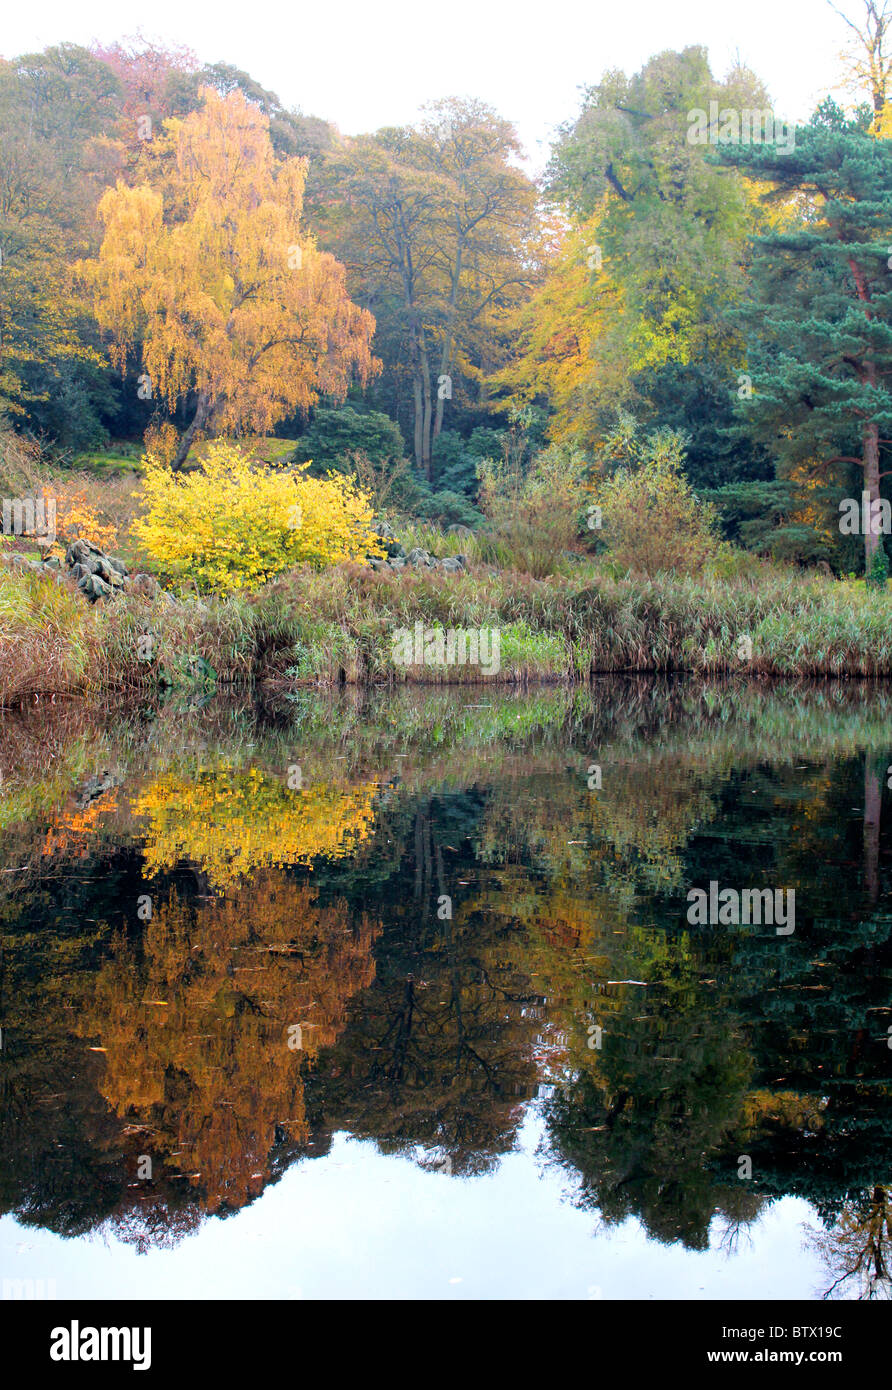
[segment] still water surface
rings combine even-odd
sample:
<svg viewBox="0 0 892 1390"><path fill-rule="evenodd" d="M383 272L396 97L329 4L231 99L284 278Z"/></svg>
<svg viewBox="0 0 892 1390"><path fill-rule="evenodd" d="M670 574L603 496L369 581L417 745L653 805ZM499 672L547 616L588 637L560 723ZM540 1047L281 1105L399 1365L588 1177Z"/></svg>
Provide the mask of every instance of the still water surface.
<svg viewBox="0 0 892 1390"><path fill-rule="evenodd" d="M587 692L458 690L299 698L263 708L245 698L114 710L45 703L0 716L0 1275L71 1297L742 1299L888 1296L892 1111L892 848L887 768L892 760L892 693L879 686L755 689L609 679ZM688 891L708 887L794 891L796 928L688 922Z"/></svg>

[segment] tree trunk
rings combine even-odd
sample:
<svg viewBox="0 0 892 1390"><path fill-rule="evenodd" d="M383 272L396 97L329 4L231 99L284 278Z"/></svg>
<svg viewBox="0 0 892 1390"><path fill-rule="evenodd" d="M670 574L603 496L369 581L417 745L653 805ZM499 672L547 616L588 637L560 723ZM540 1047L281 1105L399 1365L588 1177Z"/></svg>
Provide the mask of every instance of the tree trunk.
<svg viewBox="0 0 892 1390"><path fill-rule="evenodd" d="M869 421L864 425L862 439L862 457L864 474L863 487L867 494L868 508L868 523L865 529L865 578L870 579L874 558L881 544L879 527L881 519L874 512L874 504L879 502L880 494L879 449L879 427L877 421ZM866 318L870 321L875 317L867 276L864 269L854 256L848 256L848 264L854 279L857 295ZM875 363L868 359L859 372L860 381L873 389L877 388L877 372Z"/></svg>
<svg viewBox="0 0 892 1390"><path fill-rule="evenodd" d="M447 321L444 332L438 383L440 377L448 373L451 363L458 292L462 268L463 242L459 234L456 257L453 273ZM433 434L434 440L438 437L442 429L445 401L438 389Z"/></svg>
<svg viewBox="0 0 892 1390"><path fill-rule="evenodd" d="M413 380L414 418L414 452L416 467L423 472L423 412L422 389L420 370L416 367Z"/></svg>
<svg viewBox="0 0 892 1390"><path fill-rule="evenodd" d="M427 393L429 397L429 381L426 349L423 338L423 328L417 318L413 318L411 334L413 361L414 438L415 463L420 472L427 474L429 448L424 447L429 436L425 430L425 382L427 377Z"/></svg>
<svg viewBox="0 0 892 1390"><path fill-rule="evenodd" d="M421 466L429 481L432 481L431 433L432 415L430 364L423 327L419 324L419 363L423 402L421 449Z"/></svg>
<svg viewBox="0 0 892 1390"><path fill-rule="evenodd" d="M199 392L195 415L190 424L180 439L176 453L171 465L173 472L179 472L185 463L196 434L205 426L211 413L211 404L207 392Z"/></svg>
<svg viewBox="0 0 892 1390"><path fill-rule="evenodd" d="M869 523L865 531L865 577L870 580L874 558L881 544L880 521L878 504L880 498L879 439L879 428L877 422L870 422L864 426L863 443L864 475L864 489L868 496L868 513Z"/></svg>
<svg viewBox="0 0 892 1390"><path fill-rule="evenodd" d="M865 888L871 904L876 904L879 897L879 855L882 794L879 775L876 768L872 763L871 756L865 754L863 839Z"/></svg>

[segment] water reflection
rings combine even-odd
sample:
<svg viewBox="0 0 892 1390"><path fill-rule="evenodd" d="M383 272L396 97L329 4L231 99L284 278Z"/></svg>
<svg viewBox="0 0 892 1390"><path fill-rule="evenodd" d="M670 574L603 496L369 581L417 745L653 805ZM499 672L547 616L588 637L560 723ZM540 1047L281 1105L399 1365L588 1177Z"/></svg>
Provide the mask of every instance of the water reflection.
<svg viewBox="0 0 892 1390"><path fill-rule="evenodd" d="M891 695L873 688L752 690L611 680L587 692L313 698L267 710L244 701L104 712L46 704L4 716L0 730L0 1028L0 1207L24 1224L75 1237L104 1228L141 1250L175 1244L207 1222L246 1207L293 1165L326 1155L340 1132L460 1181L497 1171L533 1109L542 1119L538 1161L602 1230L635 1218L654 1241L704 1251L719 1222L731 1257L756 1219L785 1195L806 1199L813 1213L809 1238L826 1271L821 1292L844 1297L889 1297L889 1134L892 1124L890 845L886 776ZM714 880L740 888L770 884L796 889L796 932L786 937L762 927L692 927L686 920L686 890Z"/></svg>

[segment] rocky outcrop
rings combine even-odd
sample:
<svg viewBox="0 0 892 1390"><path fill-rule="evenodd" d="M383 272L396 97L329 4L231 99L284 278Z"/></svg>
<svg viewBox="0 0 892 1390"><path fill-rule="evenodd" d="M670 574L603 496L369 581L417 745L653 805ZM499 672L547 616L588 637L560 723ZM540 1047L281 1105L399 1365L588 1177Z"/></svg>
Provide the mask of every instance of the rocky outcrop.
<svg viewBox="0 0 892 1390"><path fill-rule="evenodd" d="M368 563L375 571L400 571L406 569L427 569L440 570L447 573L458 573L466 571L466 561L463 555L450 556L438 558L420 547L414 547L408 553L396 538L390 526L385 523L378 523L374 529L375 534L379 537L386 552L386 557L368 557Z"/></svg>
<svg viewBox="0 0 892 1390"><path fill-rule="evenodd" d="M77 537L68 544L63 561L52 555L39 562L17 553L4 556L3 560L9 567L25 572L33 572L62 584L66 578L74 579L79 591L92 603L102 600L108 600L123 592L134 593L152 599L162 594L172 604L175 600L163 591L154 576L144 573L130 575L124 561L107 555L86 538Z"/></svg>
<svg viewBox="0 0 892 1390"><path fill-rule="evenodd" d="M128 574L127 568L123 561L105 555L100 549L84 538L77 538L66 549L65 563L71 576L76 581L78 589L92 602L113 597L114 591L123 590Z"/></svg>

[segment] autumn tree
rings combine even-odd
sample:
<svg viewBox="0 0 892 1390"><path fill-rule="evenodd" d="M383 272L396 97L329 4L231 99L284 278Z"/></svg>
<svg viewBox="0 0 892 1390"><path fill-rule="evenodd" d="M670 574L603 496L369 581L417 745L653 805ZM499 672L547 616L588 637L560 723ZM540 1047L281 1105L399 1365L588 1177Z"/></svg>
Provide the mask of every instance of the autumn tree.
<svg viewBox="0 0 892 1390"><path fill-rule="evenodd" d="M73 293L67 269L74 258L90 252L96 201L110 171L117 167L116 153L106 140L116 115L120 87L109 67L75 44L64 44L0 64L0 407L14 416L46 427L53 402L57 421L76 376L98 371L103 361L89 337L89 304Z"/></svg>
<svg viewBox="0 0 892 1390"><path fill-rule="evenodd" d="M379 366L369 350L375 321L347 297L344 268L301 228L306 161L300 158L276 159L270 139L268 118L238 90L225 97L206 87L201 108L184 119L169 119L158 142L153 179L131 189L120 182L101 197L98 211L106 232L98 258L82 267L93 289L96 319L111 336L113 361L123 369L129 356L139 351L150 391L165 401L171 414L179 403L194 401L194 413L171 462L180 469L197 434L249 429L264 433L292 411L309 408L321 393L342 400L353 376L365 383Z"/></svg>
<svg viewBox="0 0 892 1390"><path fill-rule="evenodd" d="M766 108L769 103L757 78L738 66L721 82L712 75L704 48L658 54L633 76L611 70L587 91L579 117L562 129L553 151L546 182L555 213L545 283L517 321L519 351L497 378L513 399L548 404L555 413L550 434L593 448L613 424L617 407L631 408L656 425L665 421L650 404L668 373L673 403L702 393L704 363L708 368L710 395L725 395L741 363L740 341L723 312L743 291L741 268L747 231L755 228L756 198L743 179L714 164L706 145L690 140L690 111L708 111L712 100L730 108Z"/></svg>
<svg viewBox="0 0 892 1390"><path fill-rule="evenodd" d="M136 161L146 142L151 140L155 132L161 133L164 120L173 116L184 116L199 105L195 83L189 80L198 70L198 59L192 51L184 47L169 48L156 43L140 39L120 41L107 46L93 45L91 53L115 74L120 91L116 132L132 163Z"/></svg>
<svg viewBox="0 0 892 1390"><path fill-rule="evenodd" d="M388 367L397 373L408 359L411 382L414 457L418 467L432 477L432 444L441 431L455 376L472 383L500 364L498 341L511 310L527 296L535 267L529 253L535 230L535 187L515 165L520 149L513 127L480 102L451 99L431 105L419 127L389 128L347 141L329 156L317 205L320 225L350 268L358 297L373 310L383 331Z"/></svg>
<svg viewBox="0 0 892 1390"><path fill-rule="evenodd" d="M853 19L830 0L831 7L843 20L854 36L844 57L847 85L852 91L869 93L876 129L882 125L892 77L892 3L888 0L862 0L863 15L859 20Z"/></svg>

